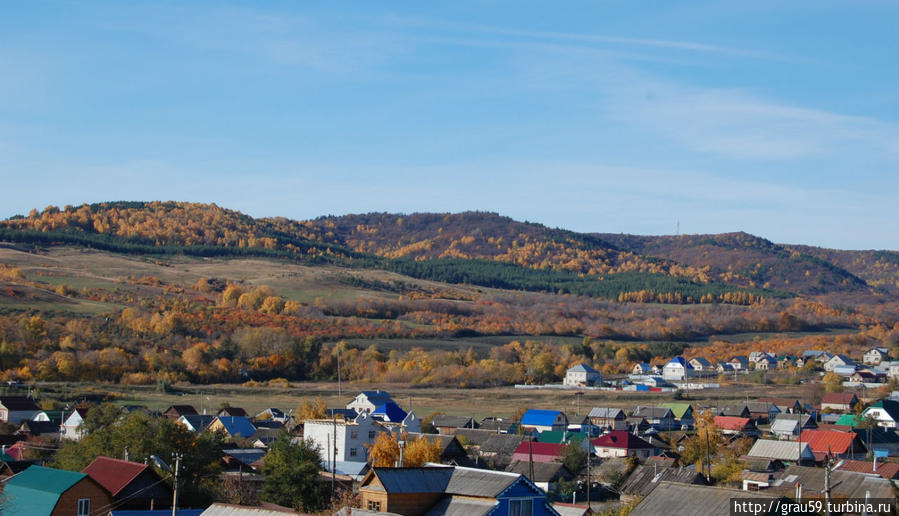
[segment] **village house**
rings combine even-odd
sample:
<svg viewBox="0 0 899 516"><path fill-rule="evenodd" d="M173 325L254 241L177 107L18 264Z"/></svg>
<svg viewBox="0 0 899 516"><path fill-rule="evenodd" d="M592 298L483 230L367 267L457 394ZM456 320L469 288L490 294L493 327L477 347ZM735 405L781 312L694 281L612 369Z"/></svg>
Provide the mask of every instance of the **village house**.
<svg viewBox="0 0 899 516"><path fill-rule="evenodd" d="M210 415L191 414L193 415L184 415L177 419L177 422L195 433L206 429L217 417Z"/></svg>
<svg viewBox="0 0 899 516"><path fill-rule="evenodd" d="M81 427L88 411L88 407L76 407L65 419L61 427L61 438L69 440L80 441L83 436L83 430Z"/></svg>
<svg viewBox="0 0 899 516"><path fill-rule="evenodd" d="M289 418L283 411L277 408L273 407L269 407L254 416L254 420L268 420L277 421L283 423L287 423Z"/></svg>
<svg viewBox="0 0 899 516"><path fill-rule="evenodd" d="M707 372L713 370L712 364L704 357L695 357L688 362L693 367L694 371L701 372Z"/></svg>
<svg viewBox="0 0 899 516"><path fill-rule="evenodd" d="M637 466L620 488L620 498L623 503L630 503L636 500L647 496L663 481L688 484L707 485L707 481L703 475L694 469L658 465L647 460L646 464Z"/></svg>
<svg viewBox="0 0 899 516"><path fill-rule="evenodd" d="M807 414L779 414L770 427L770 432L775 435L780 439L793 439L799 437L803 430L813 429L817 428L817 424L811 416Z"/></svg>
<svg viewBox="0 0 899 516"><path fill-rule="evenodd" d="M650 364L646 363L638 363L634 365L632 370L632 374L637 375L647 375L654 373L653 368Z"/></svg>
<svg viewBox="0 0 899 516"><path fill-rule="evenodd" d="M857 365L853 360L846 356L841 354L836 354L823 364L823 367L826 372L833 372L836 367L840 366L851 366L853 367Z"/></svg>
<svg viewBox="0 0 899 516"><path fill-rule="evenodd" d="M749 360L745 357L739 356L735 356L729 359L727 363L731 365L735 370L740 371L747 371L749 368Z"/></svg>
<svg viewBox="0 0 899 516"><path fill-rule="evenodd" d="M777 361L770 356L765 355L754 362L756 370L766 371L776 369L777 365Z"/></svg>
<svg viewBox="0 0 899 516"><path fill-rule="evenodd" d="M847 459L838 462L835 466L834 470L850 471L867 474L873 474L885 479L892 480L899 480L899 463L893 462L874 461L872 462L860 460L851 460Z"/></svg>
<svg viewBox="0 0 899 516"><path fill-rule="evenodd" d="M676 423L682 427L692 427L694 424L694 411L693 406L689 403L667 402L659 404L659 407L670 409L676 421Z"/></svg>
<svg viewBox="0 0 899 516"><path fill-rule="evenodd" d="M893 500L894 496L893 486L891 482L875 475L837 469L830 473L831 496L836 500L852 498L858 500L883 498ZM797 486L801 485L804 493L823 493L826 485L825 474L825 468L790 465L779 478L780 482L768 489L766 494L771 495L795 496Z"/></svg>
<svg viewBox="0 0 899 516"><path fill-rule="evenodd" d="M719 428L724 435L733 435L756 436L760 433L757 428L750 418L745 418L725 416L714 416L714 425Z"/></svg>
<svg viewBox="0 0 899 516"><path fill-rule="evenodd" d="M807 442L815 455L817 460L823 460L828 453L838 458L851 458L865 455L865 449L857 433L853 432L844 432L833 430L803 430L800 439L801 442Z"/></svg>
<svg viewBox="0 0 899 516"><path fill-rule="evenodd" d="M179 419L182 415L194 415L198 414L197 410L191 405L184 404L180 405L172 405L162 412L162 416L171 419L175 420Z"/></svg>
<svg viewBox="0 0 899 516"><path fill-rule="evenodd" d="M588 416L591 424L601 429L620 430L627 430L627 417L624 411L620 408L604 407L595 407L590 410Z"/></svg>
<svg viewBox="0 0 899 516"><path fill-rule="evenodd" d="M37 466L32 466L7 480L3 493L4 500L3 511L8 514L34 516L84 516L96 514L103 508L111 506L113 499L109 492L87 474Z"/></svg>
<svg viewBox="0 0 899 516"><path fill-rule="evenodd" d="M334 447L337 461L346 461L363 462L367 461L368 448L374 441L377 435L384 430L374 424L370 417L363 412L354 420L325 419L307 420L304 426L304 439L319 446L323 450L330 450ZM323 460L330 465L331 454L323 453Z"/></svg>
<svg viewBox="0 0 899 516"><path fill-rule="evenodd" d="M658 430L673 430L676 426L675 419L671 409L663 407L655 407L638 405L632 413L632 417L641 417L649 424Z"/></svg>
<svg viewBox="0 0 899 516"><path fill-rule="evenodd" d="M899 421L899 401L887 399L883 399L876 402L864 410L861 415L863 419L869 417L873 418L878 426L891 429L896 429Z"/></svg>
<svg viewBox="0 0 899 516"><path fill-rule="evenodd" d="M682 381L694 377L695 373L693 366L682 357L676 356L664 365L662 374L664 379L669 381L673 380Z"/></svg>
<svg viewBox="0 0 899 516"><path fill-rule="evenodd" d="M575 475L571 472L560 462L535 462L531 463L522 461L515 461L507 467L505 471L522 475L528 478L538 487L547 493L555 491L560 481L569 481L573 479ZM533 471L533 477L530 475Z"/></svg>
<svg viewBox="0 0 899 516"><path fill-rule="evenodd" d="M535 431L540 432L548 430L566 430L569 424L567 416L561 411L550 410L528 409L522 416L520 424L526 431Z"/></svg>
<svg viewBox="0 0 899 516"><path fill-rule="evenodd" d="M31 420L41 411L32 398L21 396L0 396L0 421L17 425L27 420Z"/></svg>
<svg viewBox="0 0 899 516"><path fill-rule="evenodd" d="M567 445L556 443L544 443L529 441L524 441L519 444L512 455L511 460L513 462L517 461L530 462L554 462L561 461L567 447Z"/></svg>
<svg viewBox="0 0 899 516"><path fill-rule="evenodd" d="M593 446L595 455L602 458L615 457L636 457L641 459L645 459L658 454L658 448L649 442L635 435L625 431L613 431L596 438L590 442Z"/></svg>
<svg viewBox="0 0 899 516"><path fill-rule="evenodd" d="M474 429L479 428L479 424L472 417L443 415L437 415L432 419L431 424L438 434L446 435L450 435L455 433L458 428L465 428Z"/></svg>
<svg viewBox="0 0 899 516"><path fill-rule="evenodd" d="M877 365L882 362L891 360L888 349L885 347L875 347L866 351L863 355L863 363L869 365Z"/></svg>
<svg viewBox="0 0 899 516"><path fill-rule="evenodd" d="M767 498L766 494L721 487L663 481L659 481L657 486L630 511L629 516L694 516L698 514L711 515L721 515L730 514L734 498L748 499L757 498Z"/></svg>
<svg viewBox="0 0 899 516"><path fill-rule="evenodd" d="M162 482L160 477L149 465L102 456L98 457L82 471L99 484L110 493L117 510L132 509L136 510L158 508L164 507L171 503L172 491Z"/></svg>
<svg viewBox="0 0 899 516"><path fill-rule="evenodd" d="M586 364L582 363L568 369L563 383L567 386L592 386L601 384L601 373Z"/></svg>
<svg viewBox="0 0 899 516"><path fill-rule="evenodd" d="M757 439L747 455L750 458L759 458L779 461L790 464L807 463L814 463L815 456L807 442L793 442L777 440Z"/></svg>
<svg viewBox="0 0 899 516"><path fill-rule="evenodd" d="M351 402L346 405L346 408L353 410L358 414L364 413L369 414L381 406L389 402L394 403L389 393L380 389L373 391L363 391L356 396Z"/></svg>
<svg viewBox="0 0 899 516"><path fill-rule="evenodd" d="M430 465L418 468L373 468L366 475L359 487L362 509L374 512L385 512L407 516L418 516L426 514L454 514L470 516L484 516L488 514L544 516L559 516L546 500L546 494L530 480L519 474L468 468Z"/></svg>
<svg viewBox="0 0 899 516"><path fill-rule="evenodd" d="M852 393L838 393L832 392L823 394L821 402L821 411L827 410L839 412L849 412L853 411L855 406L859 401L856 395Z"/></svg>
<svg viewBox="0 0 899 516"><path fill-rule="evenodd" d="M218 416L211 422L207 428L211 432L222 432L227 436L231 438L251 438L256 432L256 428L248 418L244 416Z"/></svg>
<svg viewBox="0 0 899 516"><path fill-rule="evenodd" d="M779 413L799 413L803 412L803 405L798 399L794 398L763 397L758 399L758 402L775 405L773 406L777 408L777 412L771 414L769 411L769 418L772 419Z"/></svg>

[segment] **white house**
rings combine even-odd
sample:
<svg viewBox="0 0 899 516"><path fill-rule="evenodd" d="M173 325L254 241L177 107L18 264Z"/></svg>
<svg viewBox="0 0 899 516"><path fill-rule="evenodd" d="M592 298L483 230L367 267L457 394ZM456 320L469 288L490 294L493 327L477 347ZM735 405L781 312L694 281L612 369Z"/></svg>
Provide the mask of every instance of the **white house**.
<svg viewBox="0 0 899 516"><path fill-rule="evenodd" d="M389 402L394 403L389 393L380 389L373 391L363 391L356 396L345 408L355 410L358 415L364 413L369 414L381 406Z"/></svg>
<svg viewBox="0 0 899 516"><path fill-rule="evenodd" d="M714 366L704 357L695 357L689 361L690 365L692 366L695 371L709 371L714 370Z"/></svg>
<svg viewBox="0 0 899 516"><path fill-rule="evenodd" d="M79 407L74 409L70 415L65 419L61 427L61 437L64 439L79 441L85 433L81 427L84 419L88 411L88 407Z"/></svg>
<svg viewBox="0 0 899 516"><path fill-rule="evenodd" d="M683 380L695 376L693 366L682 357L676 356L666 363L663 369L663 378L666 380Z"/></svg>
<svg viewBox="0 0 899 516"><path fill-rule="evenodd" d="M841 366L856 366L855 362L847 356L840 354L836 354L829 359L823 366L824 370L828 372L833 372L836 367Z"/></svg>
<svg viewBox="0 0 899 516"><path fill-rule="evenodd" d="M375 423L366 413L360 413L358 417L352 421L338 419L327 419L307 420L304 425L303 439L319 446L324 463L330 472L332 454L336 453L336 462L363 462L367 461L368 448L365 444L372 445L377 435L385 430Z"/></svg>
<svg viewBox="0 0 899 516"><path fill-rule="evenodd" d="M582 363L568 369L564 381L564 385L571 386L593 386L601 383L601 373L586 364Z"/></svg>
<svg viewBox="0 0 899 516"><path fill-rule="evenodd" d="M766 355L755 362L755 369L767 371L767 370L776 369L777 363L775 359L770 356Z"/></svg>
<svg viewBox="0 0 899 516"><path fill-rule="evenodd" d="M882 399L872 405L864 410L861 415L862 419L869 417L873 418L878 426L885 428L895 429L899 420L899 401L888 399Z"/></svg>
<svg viewBox="0 0 899 516"><path fill-rule="evenodd" d="M881 362L890 360L888 349L884 347L875 347L866 351L863 356L863 364L876 365L881 363Z"/></svg>

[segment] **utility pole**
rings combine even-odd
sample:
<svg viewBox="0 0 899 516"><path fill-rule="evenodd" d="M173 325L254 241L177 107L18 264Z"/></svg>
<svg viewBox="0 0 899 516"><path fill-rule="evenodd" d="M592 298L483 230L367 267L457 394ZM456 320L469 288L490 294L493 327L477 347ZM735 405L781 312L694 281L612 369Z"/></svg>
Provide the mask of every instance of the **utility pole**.
<svg viewBox="0 0 899 516"><path fill-rule="evenodd" d="M711 483L710 476L711 469L710 458L710 448L709 429L707 428L705 429L706 439L706 451L707 473L706 477L708 482Z"/></svg>
<svg viewBox="0 0 899 516"><path fill-rule="evenodd" d="M830 451L830 447L829 446L825 464L824 486L825 502L826 503L825 512L826 516L830 516L831 488L831 477L832 459Z"/></svg>
<svg viewBox="0 0 899 516"><path fill-rule="evenodd" d="M333 447L331 451L332 456L332 460L331 464L332 468L331 484L332 494L332 499L336 499L336 462L337 444L336 427L337 429L336 420L336 413L332 416L333 426Z"/></svg>
<svg viewBox="0 0 899 516"><path fill-rule="evenodd" d="M173 495L172 512L172 516L177 516L177 510L178 496L180 475L180 471L181 461L184 456L180 453L173 453L172 457L174 461L174 486Z"/></svg>
<svg viewBox="0 0 899 516"><path fill-rule="evenodd" d="M584 439L586 444L587 452L587 486L586 490L587 498L587 506L590 507L591 485L591 466L592 444L589 439L589 437Z"/></svg>
<svg viewBox="0 0 899 516"><path fill-rule="evenodd" d="M341 383L341 378L340 355L340 350L339 343L335 346L337 346L337 357L338 379L338 394L341 398L342 396Z"/></svg>

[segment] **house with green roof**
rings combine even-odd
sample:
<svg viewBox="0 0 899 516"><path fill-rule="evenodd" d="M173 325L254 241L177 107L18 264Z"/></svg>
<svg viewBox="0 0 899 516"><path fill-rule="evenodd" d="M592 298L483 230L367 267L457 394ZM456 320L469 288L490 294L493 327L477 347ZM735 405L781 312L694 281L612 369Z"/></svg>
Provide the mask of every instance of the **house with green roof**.
<svg viewBox="0 0 899 516"><path fill-rule="evenodd" d="M3 509L5 513L21 516L92 516L98 514L105 514L104 508L108 511L113 501L109 492L86 474L38 466L33 466L10 478L3 492L4 500Z"/></svg>
<svg viewBox="0 0 899 516"><path fill-rule="evenodd" d="M693 406L689 403L666 402L659 405L660 407L670 409L677 421L678 421L683 425L693 425L694 421Z"/></svg>
<svg viewBox="0 0 899 516"><path fill-rule="evenodd" d="M896 429L899 424L899 401L888 399L882 399L865 409L861 415L863 419L869 417L873 418L878 426L886 428Z"/></svg>
<svg viewBox="0 0 899 516"><path fill-rule="evenodd" d="M561 431L555 430L548 431L544 431L539 434L536 442L558 444L569 444L572 442L581 442L585 439L585 434L578 432Z"/></svg>
<svg viewBox="0 0 899 516"><path fill-rule="evenodd" d="M842 414L835 422L836 425L841 425L850 426L854 428L859 426L860 423L857 416L853 414Z"/></svg>

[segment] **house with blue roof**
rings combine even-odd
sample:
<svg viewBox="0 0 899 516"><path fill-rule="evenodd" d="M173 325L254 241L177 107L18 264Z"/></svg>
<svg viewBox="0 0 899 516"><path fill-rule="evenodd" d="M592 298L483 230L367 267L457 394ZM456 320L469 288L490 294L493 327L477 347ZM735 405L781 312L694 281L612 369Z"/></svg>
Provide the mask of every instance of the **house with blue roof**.
<svg viewBox="0 0 899 516"><path fill-rule="evenodd" d="M385 422L394 422L396 423L401 422L406 418L407 412L391 401L378 406L375 410L371 412L371 417L375 420Z"/></svg>
<svg viewBox="0 0 899 516"><path fill-rule="evenodd" d="M354 410L359 414L370 414L379 407L387 403L395 403L388 392L379 389L373 391L369 390L360 392L345 408Z"/></svg>
<svg viewBox="0 0 899 516"><path fill-rule="evenodd" d="M663 366L663 378L666 380L675 380L682 381L695 376L695 371L693 366L681 356L676 356Z"/></svg>
<svg viewBox="0 0 899 516"><path fill-rule="evenodd" d="M242 416L221 416L215 418L208 428L211 432L223 431L228 436L233 438L235 437L248 438L254 435L258 431L248 417Z"/></svg>
<svg viewBox="0 0 899 516"><path fill-rule="evenodd" d="M601 384L601 373L583 362L568 369L563 383L567 386L592 386Z"/></svg>
<svg viewBox="0 0 899 516"><path fill-rule="evenodd" d="M113 499L109 492L87 474L37 466L32 466L24 471L12 477L7 481L3 494L3 510L5 514L28 516L60 516L100 514L101 509L111 507Z"/></svg>
<svg viewBox="0 0 899 516"><path fill-rule="evenodd" d="M535 431L539 432L548 431L566 431L569 423L567 417L562 411L549 410L529 409L523 414L520 425L527 431Z"/></svg>

